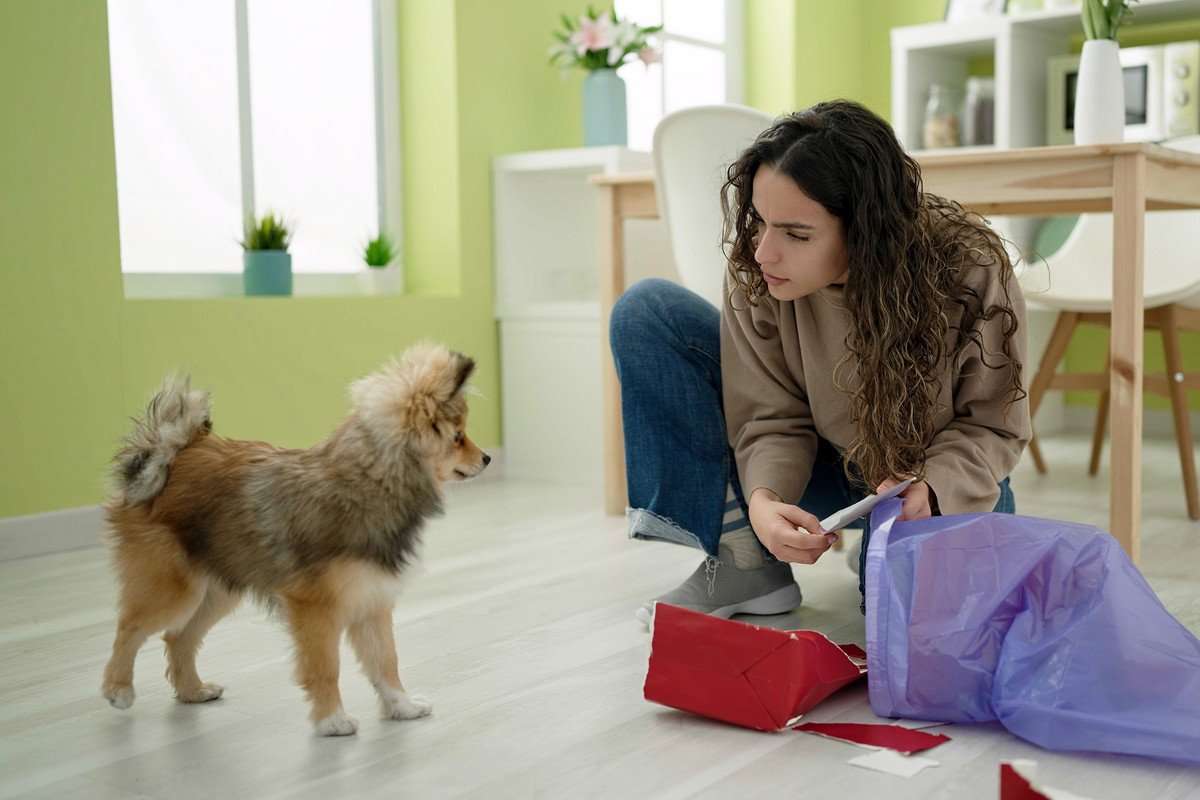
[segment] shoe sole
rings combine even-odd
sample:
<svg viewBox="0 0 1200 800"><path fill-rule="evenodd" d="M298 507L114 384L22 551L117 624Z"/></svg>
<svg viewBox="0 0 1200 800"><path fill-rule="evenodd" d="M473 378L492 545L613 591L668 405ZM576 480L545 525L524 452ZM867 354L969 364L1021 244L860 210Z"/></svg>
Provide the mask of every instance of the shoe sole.
<svg viewBox="0 0 1200 800"><path fill-rule="evenodd" d="M764 595L707 612L711 616L727 619L736 614L773 615L785 613L799 606L802 601L802 594L799 586L794 582L789 585ZM640 607L636 613L636 618L649 627L652 621L652 611L645 607Z"/></svg>

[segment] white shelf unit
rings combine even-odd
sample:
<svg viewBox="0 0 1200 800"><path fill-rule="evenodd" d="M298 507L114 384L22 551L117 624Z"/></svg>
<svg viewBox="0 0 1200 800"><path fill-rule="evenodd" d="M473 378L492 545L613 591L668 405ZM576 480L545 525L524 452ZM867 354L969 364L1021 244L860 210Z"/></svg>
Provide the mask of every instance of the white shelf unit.
<svg viewBox="0 0 1200 800"><path fill-rule="evenodd" d="M600 330L598 291L598 190L587 182L588 175L653 171L651 154L618 147L596 147L510 154L496 157L492 162L494 235L495 313L499 322L504 466L507 475L566 484L602 486L601 348L608 335ZM626 228L626 270L629 283L648 276L676 277L660 221L631 221Z"/></svg>
<svg viewBox="0 0 1200 800"><path fill-rule="evenodd" d="M994 59L995 95L995 148L1009 148L1044 145L1046 126L1046 61L1052 56L1068 53L1071 38L1083 35L1078 6L951 23L933 23L896 28L891 30L892 79L892 122L901 141L911 150L919 149L924 110L931 82L965 83L969 62L981 56ZM1133 24L1140 25L1200 19L1200 0L1142 0L1133 6Z"/></svg>
<svg viewBox="0 0 1200 800"><path fill-rule="evenodd" d="M995 85L993 146L969 148L973 150L1039 145L1038 132L1044 128L1045 87L1044 66L1050 56L1067 51L1068 37L1048 35L1035 26L1016 25L1016 17L994 17L970 22L936 23L892 29L892 123L902 144L911 151L921 151L924 110L932 83L946 83L963 87L971 62L984 57L993 60ZM1030 250L1041 219L998 217L989 218L994 227L1020 251Z"/></svg>

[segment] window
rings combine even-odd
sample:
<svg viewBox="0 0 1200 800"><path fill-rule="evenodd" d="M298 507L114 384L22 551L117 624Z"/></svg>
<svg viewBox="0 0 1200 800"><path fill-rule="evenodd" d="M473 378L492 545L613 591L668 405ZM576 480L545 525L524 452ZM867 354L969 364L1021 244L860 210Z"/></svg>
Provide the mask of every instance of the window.
<svg viewBox="0 0 1200 800"><path fill-rule="evenodd" d="M667 114L689 106L743 102L743 13L741 0L616 0L616 12L644 26L662 24L663 61L646 67L639 60L629 63L618 69L627 86L628 143L631 149L650 151L654 127Z"/></svg>
<svg viewBox="0 0 1200 800"><path fill-rule="evenodd" d="M323 0L299 4L286 0L108 0L122 271L191 273L240 272L242 220L271 210L293 223L293 269L297 272L355 272L362 268L361 249L381 228L400 241L398 110L394 0Z"/></svg>

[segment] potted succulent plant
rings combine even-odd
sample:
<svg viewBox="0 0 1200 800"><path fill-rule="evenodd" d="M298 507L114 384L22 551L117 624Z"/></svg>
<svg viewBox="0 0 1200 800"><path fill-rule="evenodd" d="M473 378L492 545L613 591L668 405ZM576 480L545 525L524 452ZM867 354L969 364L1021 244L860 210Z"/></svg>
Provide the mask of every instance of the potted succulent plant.
<svg viewBox="0 0 1200 800"><path fill-rule="evenodd" d="M399 285L399 273L392 265L399 254L394 241L386 232L380 232L377 236L371 239L364 245L362 255L366 268L362 274L367 291L380 294L398 291Z"/></svg>
<svg viewBox="0 0 1200 800"><path fill-rule="evenodd" d="M1081 19L1086 38L1082 49L1076 87L1074 119L1076 144L1120 143L1124 137L1124 81L1116 38L1118 30L1130 14L1129 4L1136 0L1082 0Z"/></svg>
<svg viewBox="0 0 1200 800"><path fill-rule="evenodd" d="M243 280L244 292L246 296L269 295L292 295L291 253L286 252L292 237L291 225L269 211L256 221L247 220L241 244L243 248Z"/></svg>

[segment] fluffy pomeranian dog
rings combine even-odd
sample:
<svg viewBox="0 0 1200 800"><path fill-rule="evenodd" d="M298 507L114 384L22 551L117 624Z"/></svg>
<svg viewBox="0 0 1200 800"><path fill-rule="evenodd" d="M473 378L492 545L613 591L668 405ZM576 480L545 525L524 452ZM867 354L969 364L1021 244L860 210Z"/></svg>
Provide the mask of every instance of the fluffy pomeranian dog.
<svg viewBox="0 0 1200 800"><path fill-rule="evenodd" d="M187 378L170 377L154 397L115 457L115 490L105 507L121 589L116 637L101 691L114 707L126 709L134 702L133 667L136 653L149 636L164 630L168 678L181 702L196 703L220 698L224 688L199 678L195 657L206 633L248 594L280 612L294 636L297 679L311 702L311 718L319 735L354 735L358 723L343 710L338 686L340 637L344 631L378 694L385 719L413 719L431 713L429 700L407 693L399 677L391 614L403 572L415 557L424 521L443 512L442 483L476 477L491 460L467 436L466 382L475 367L471 359L436 345L418 344L399 359L350 386L354 409L327 440L307 450L282 449L263 442L229 440L211 432L208 393L190 389Z"/></svg>

